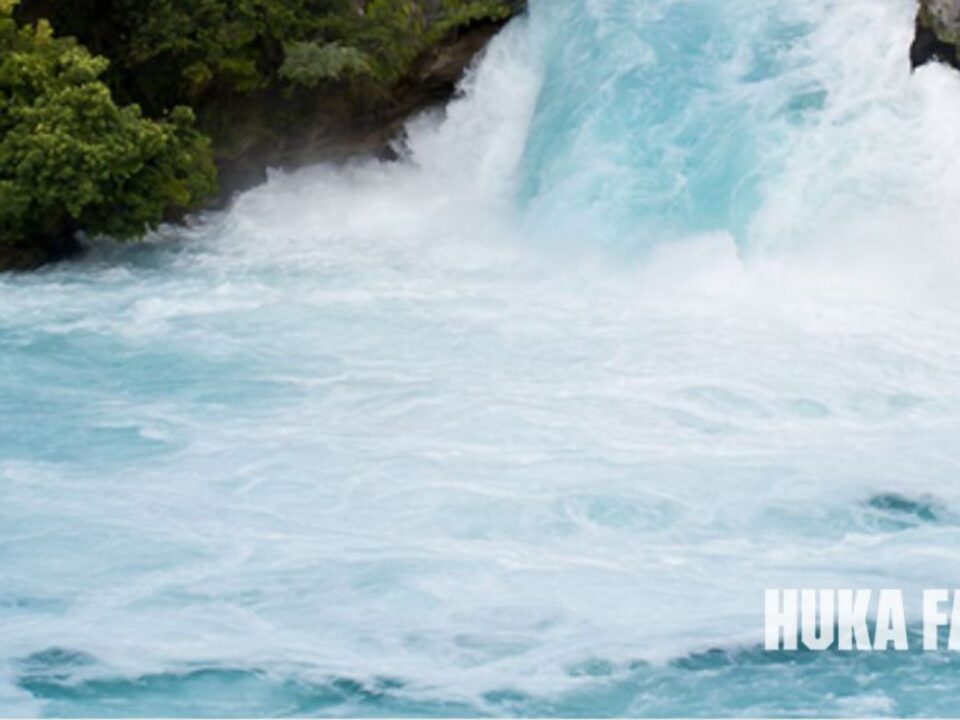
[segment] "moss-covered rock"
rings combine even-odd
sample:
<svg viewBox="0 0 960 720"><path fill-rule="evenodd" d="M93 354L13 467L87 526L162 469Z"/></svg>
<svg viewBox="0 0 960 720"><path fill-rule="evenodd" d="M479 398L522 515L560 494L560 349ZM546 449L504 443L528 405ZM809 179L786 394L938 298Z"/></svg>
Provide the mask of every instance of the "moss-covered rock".
<svg viewBox="0 0 960 720"><path fill-rule="evenodd" d="M942 41L956 44L960 39L960 0L921 0L921 7L920 11L922 22L933 30Z"/></svg>
<svg viewBox="0 0 960 720"><path fill-rule="evenodd" d="M360 154L390 157L390 144L410 116L430 106L441 104L450 98L465 69L503 24L501 20L484 20L459 28L432 42L416 55L402 76L386 85L372 88L359 84L319 80L293 92L282 86L275 86L242 96L223 97L206 109L205 126L214 136L223 197L261 182L268 167L292 168L319 161L339 160Z"/></svg>
<svg viewBox="0 0 960 720"><path fill-rule="evenodd" d="M910 54L913 67L918 67L933 60L944 62L960 68L960 57L957 52L960 45L960 0L921 0L916 23L916 33Z"/></svg>

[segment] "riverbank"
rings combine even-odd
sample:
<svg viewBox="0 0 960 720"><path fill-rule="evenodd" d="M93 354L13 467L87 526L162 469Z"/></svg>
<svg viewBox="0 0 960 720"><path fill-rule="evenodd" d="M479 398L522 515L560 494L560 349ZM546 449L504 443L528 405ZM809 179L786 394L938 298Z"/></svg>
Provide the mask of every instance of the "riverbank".
<svg viewBox="0 0 960 720"><path fill-rule="evenodd" d="M105 0L79 5L26 0L0 7L0 57L7 69L0 96L0 269L27 269L80 254L79 236L107 235L119 239L136 239L161 222L176 222L197 209L224 206L234 194L264 182L268 168L292 168L360 155L389 156L390 146L410 116L449 100L469 64L499 29L524 7L520 0L421 0L400 4L383 0L208 1L175 8L158 1L133 5Z"/></svg>

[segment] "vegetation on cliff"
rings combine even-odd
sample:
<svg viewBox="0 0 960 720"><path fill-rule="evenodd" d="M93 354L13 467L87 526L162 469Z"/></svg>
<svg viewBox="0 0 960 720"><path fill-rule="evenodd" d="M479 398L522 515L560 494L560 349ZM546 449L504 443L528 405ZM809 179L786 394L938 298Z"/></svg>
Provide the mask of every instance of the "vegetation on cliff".
<svg viewBox="0 0 960 720"><path fill-rule="evenodd" d="M0 268L31 265L66 252L76 230L125 238L136 237L165 217L197 207L217 189L212 159L229 173L235 159L254 157L253 164L269 162L291 137L316 135L318 118L336 118L347 127L356 117L379 113L425 51L461 28L480 22L503 20L516 10L516 0L91 0L82 3L45 0L0 0Z"/></svg>
<svg viewBox="0 0 960 720"><path fill-rule="evenodd" d="M414 60L423 50L455 28L483 19L501 19L510 15L510 3L503 0L94 0L83 3L24 1L25 17L47 16L59 32L77 37L94 52L112 59L110 83L124 99L140 103L148 114L182 103L205 106L220 95L250 93L277 86L305 84L311 87L322 81L354 83L356 89L382 94L407 73Z"/></svg>
<svg viewBox="0 0 960 720"><path fill-rule="evenodd" d="M25 268L70 249L74 230L110 234L120 238L137 237L172 210L193 207L214 189L214 172L207 139L192 127L193 115L189 108L177 107L157 121L144 118L136 105L118 106L101 78L109 64L69 39L55 38L47 22L19 28L12 18L12 0L0 0L0 265Z"/></svg>

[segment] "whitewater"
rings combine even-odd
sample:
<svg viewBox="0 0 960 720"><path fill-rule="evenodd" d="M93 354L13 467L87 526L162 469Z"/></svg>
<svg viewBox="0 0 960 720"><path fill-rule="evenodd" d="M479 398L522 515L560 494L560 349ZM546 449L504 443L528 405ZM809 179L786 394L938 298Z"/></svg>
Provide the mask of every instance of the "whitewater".
<svg viewBox="0 0 960 720"><path fill-rule="evenodd" d="M898 715L953 714L958 660L950 655L911 653L769 655L761 651L765 587L903 588L955 587L960 576L960 236L960 75L940 65L909 71L915 5L907 0L536 0L492 42L449 107L415 119L397 144L400 162L365 160L276 174L230 206L130 247L95 238L84 260L0 280L0 715Z"/></svg>

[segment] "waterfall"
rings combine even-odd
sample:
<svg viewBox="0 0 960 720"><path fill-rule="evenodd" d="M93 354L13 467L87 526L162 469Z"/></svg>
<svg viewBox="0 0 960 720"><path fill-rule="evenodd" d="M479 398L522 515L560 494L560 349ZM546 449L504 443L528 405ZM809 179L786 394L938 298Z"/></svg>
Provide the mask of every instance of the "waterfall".
<svg viewBox="0 0 960 720"><path fill-rule="evenodd" d="M449 107L414 120L397 143L398 163L367 159L279 174L221 211L128 248L101 238L84 261L0 281L0 713L37 714L612 715L950 713L955 661L893 653L774 662L762 653L764 588L897 587L954 587L958 573L960 388L960 242L960 75L936 65L911 73L907 56L915 8L904 0L536 0L492 42Z"/></svg>

